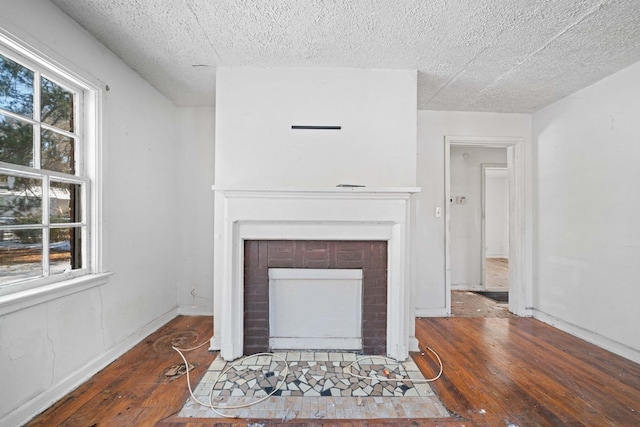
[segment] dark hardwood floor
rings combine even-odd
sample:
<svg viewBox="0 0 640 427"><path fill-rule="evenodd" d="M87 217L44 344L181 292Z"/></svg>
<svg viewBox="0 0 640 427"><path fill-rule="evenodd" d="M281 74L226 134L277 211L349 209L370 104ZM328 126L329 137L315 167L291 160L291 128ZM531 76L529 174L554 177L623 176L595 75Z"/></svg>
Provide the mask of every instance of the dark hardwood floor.
<svg viewBox="0 0 640 427"><path fill-rule="evenodd" d="M416 334L422 348L429 346L438 352L445 366L442 378L430 384L452 415L451 419L338 421L334 420L292 420L285 424L291 426L316 425L357 426L398 425L459 426L640 426L640 366L535 320L527 318L423 318L416 321ZM188 397L185 376L172 380L165 377L164 372L170 366L181 362L177 353L170 349L171 342L185 349L205 341L211 334L212 322L210 317L179 317L163 327L28 424L32 426L188 426L236 426L258 421L264 425L277 425L275 420L237 420L183 419L175 417ZM193 371L192 383L196 385L215 356L205 346L188 354L189 361L198 365ZM428 351L411 355L426 376L432 376L438 366Z"/></svg>
<svg viewBox="0 0 640 427"><path fill-rule="evenodd" d="M419 319L417 323L417 337L421 344L435 347L445 362L446 370L439 381L432 383L432 387L448 409L462 418L489 425L548 426L576 425L597 426L640 426L640 365L601 349L534 319L515 318L441 318ZM420 368L434 365L428 361L415 357Z"/></svg>
<svg viewBox="0 0 640 427"><path fill-rule="evenodd" d="M145 426L154 425L159 421L172 415L181 409L189 395L184 376L174 379L165 377L165 371L173 365L183 363L179 355L170 348L172 344L182 348L193 347L209 339L212 335L213 323L211 317L189 317L179 316L155 332L78 388L63 398L42 414L30 422L28 426ZM207 345L186 354L190 363L196 365L191 374L192 383L197 384L213 360L213 356Z"/></svg>

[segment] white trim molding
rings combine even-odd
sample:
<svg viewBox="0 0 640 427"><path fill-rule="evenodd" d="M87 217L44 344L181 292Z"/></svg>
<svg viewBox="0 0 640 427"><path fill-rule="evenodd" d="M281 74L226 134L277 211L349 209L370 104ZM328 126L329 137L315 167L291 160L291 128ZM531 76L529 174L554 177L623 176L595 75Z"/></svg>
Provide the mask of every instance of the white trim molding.
<svg viewBox="0 0 640 427"><path fill-rule="evenodd" d="M482 147L507 148L507 161L509 173L509 215L510 219L509 232L510 236L509 249L510 266L509 271L509 310L513 313L520 316L532 316L533 298L531 272L532 261L531 208L531 199L530 186L527 182L527 172L530 159L528 159L525 144L525 137L445 136L445 283L446 309L449 313L451 309L451 285L450 244L451 240L450 231L451 210L449 201L451 197L450 168L450 151L452 145Z"/></svg>
<svg viewBox="0 0 640 427"><path fill-rule="evenodd" d="M628 359L636 363L640 363L640 351L627 346L602 335L590 331L551 315L537 309L533 309L533 317L562 331L570 334L613 353Z"/></svg>
<svg viewBox="0 0 640 427"><path fill-rule="evenodd" d="M107 278L113 273L104 273L100 274L87 275L76 278L29 289L0 296L0 316L2 316L36 305L102 285L107 283Z"/></svg>
<svg viewBox="0 0 640 427"><path fill-rule="evenodd" d="M188 305L182 304L177 307L178 315L191 316L212 316L212 307L210 306Z"/></svg>
<svg viewBox="0 0 640 427"><path fill-rule="evenodd" d="M105 131L103 124L105 117L104 93L106 85L95 77L56 55L47 54L48 47L22 33L19 37L0 27L0 43L3 52L38 74L45 73L69 86L69 90L77 94L79 100L77 110L78 132L58 132L81 141L80 162L78 175L47 171L47 176L67 182L81 184L86 187L82 199L82 220L72 225L81 229L87 227L82 237L87 246L82 250L83 268L68 271L63 274L48 275L48 266L44 265L43 276L29 280L20 280L4 285L0 291L0 315L23 308L53 299L97 285L104 284L109 273L106 262L107 235L104 204L105 194L104 169L105 165L104 136ZM34 173L34 169L17 165L11 165L11 170L27 173ZM46 208L47 199L43 198L43 208Z"/></svg>
<svg viewBox="0 0 640 427"><path fill-rule="evenodd" d="M421 190L413 187L401 188L341 187L319 188L215 188L214 256L214 336L211 341L211 350L219 350L224 360L233 360L243 355L243 264L245 240L382 240L388 242L387 309L387 355L398 360L406 360L410 347L414 349L413 328L414 317L411 305L410 260L410 196Z"/></svg>
<svg viewBox="0 0 640 427"><path fill-rule="evenodd" d="M428 317L448 317L452 314L444 308L415 308L415 318Z"/></svg>

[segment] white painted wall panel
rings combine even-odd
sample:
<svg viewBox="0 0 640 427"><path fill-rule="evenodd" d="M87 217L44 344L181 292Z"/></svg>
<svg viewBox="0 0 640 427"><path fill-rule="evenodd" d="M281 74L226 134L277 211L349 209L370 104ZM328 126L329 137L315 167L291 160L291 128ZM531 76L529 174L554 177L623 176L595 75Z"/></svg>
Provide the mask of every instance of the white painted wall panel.
<svg viewBox="0 0 640 427"><path fill-rule="evenodd" d="M508 170L488 170L486 174L485 219L485 254L487 257L504 258L508 258L509 254L509 203L508 180Z"/></svg>
<svg viewBox="0 0 640 427"><path fill-rule="evenodd" d="M537 237L534 304L539 314L563 323L587 337L627 355L633 349L636 359L640 361L640 311L637 306L640 299L640 201L637 196L640 179L640 121L637 116L640 111L640 62L564 99L534 114L535 159L537 204L535 208Z"/></svg>
<svg viewBox="0 0 640 427"><path fill-rule="evenodd" d="M416 212L414 231L414 273L416 277L415 301L416 313L420 315L439 315L446 314L445 287L445 243L444 214L439 218L434 216L435 207L445 207L444 184L444 136L454 136L521 137L525 138L525 143L529 148L531 131L531 116L526 114L479 113L468 112L418 111L418 184L423 190L414 196Z"/></svg>
<svg viewBox="0 0 640 427"><path fill-rule="evenodd" d="M176 250L179 230L176 224L178 209L177 193L175 107L144 80L52 4L45 1L5 0L0 9L0 27L22 39L56 61L111 88L105 93L104 150L105 157L104 232L107 269L115 273L105 285L32 307L0 317L0 376L3 385L0 389L0 425L18 425L41 410L72 387L107 361L144 336L138 336L176 308Z"/></svg>
<svg viewBox="0 0 640 427"><path fill-rule="evenodd" d="M215 111L211 108L177 108L178 150L178 204L179 208L177 221L188 226L181 226L179 230L178 278L178 303L181 314L204 314L211 315L213 311L213 269L212 265L213 253L213 218L214 194L210 187L214 180L214 145Z"/></svg>
<svg viewBox="0 0 640 427"><path fill-rule="evenodd" d="M333 186L344 183L383 187L416 186L416 72L411 70L234 68L221 67L217 71L215 184L219 186L273 186L296 187ZM342 130L292 130L291 125L340 125Z"/></svg>

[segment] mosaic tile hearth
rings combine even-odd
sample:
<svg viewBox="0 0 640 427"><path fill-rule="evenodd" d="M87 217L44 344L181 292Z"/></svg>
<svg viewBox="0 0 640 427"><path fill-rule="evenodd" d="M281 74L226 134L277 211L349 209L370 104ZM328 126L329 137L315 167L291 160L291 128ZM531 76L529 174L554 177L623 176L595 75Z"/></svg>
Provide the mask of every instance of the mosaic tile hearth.
<svg viewBox="0 0 640 427"><path fill-rule="evenodd" d="M213 403L227 414L247 418L279 418L294 417L306 419L321 418L412 418L446 417L448 413L433 392L415 363L410 359L402 363L378 357L366 357L346 352L282 352L275 355L263 355L252 357L230 364L217 357L193 393L203 403ZM216 412L189 399L179 416L190 417L217 417ZM240 409L227 409L233 406L241 406L255 402L271 394L266 401ZM274 408L280 408L279 414Z"/></svg>

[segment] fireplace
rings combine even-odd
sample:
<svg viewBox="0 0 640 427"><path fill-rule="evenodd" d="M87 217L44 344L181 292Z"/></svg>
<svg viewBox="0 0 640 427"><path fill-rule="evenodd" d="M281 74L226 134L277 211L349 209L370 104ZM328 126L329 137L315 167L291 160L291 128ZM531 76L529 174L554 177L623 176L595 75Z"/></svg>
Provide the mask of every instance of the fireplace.
<svg viewBox="0 0 640 427"><path fill-rule="evenodd" d="M226 361L269 348L268 268L354 268L363 270L362 313L362 351L371 354L385 354L398 360L406 360L409 350L417 350L417 342L414 336L414 318L411 304L410 261L410 196L418 188L286 188L274 189L252 188L215 188L214 295L214 335L211 341L211 349L220 351ZM377 266L375 284L371 286L367 264L361 261L373 252L384 259L384 267ZM259 262L261 250L266 264L256 266L258 279L252 276L252 263ZM337 251L348 253L343 259L335 258ZM270 245L274 256L269 260ZM290 254L290 260L283 256L285 252ZM369 313L368 305L376 309ZM256 251L257 258L253 258L252 251Z"/></svg>
<svg viewBox="0 0 640 427"><path fill-rule="evenodd" d="M295 241L245 240L244 245L244 354L251 354L268 351L274 348L273 341L279 339L293 344L280 348L324 350L338 349L359 350L368 355L386 355L387 303L387 241ZM360 273L361 285L358 296L349 287L349 282L342 283L343 289L326 284L322 288L308 291L309 295L285 301L289 304L302 305L293 309L296 317L286 319L287 322L296 322L301 330L295 331L295 337L300 341L306 338L310 343L305 346L297 343L294 339L286 340L273 333L273 327L279 325L278 319L279 309L272 305L273 291L270 273L275 270L282 274L288 270L292 272L316 271L315 278L313 274L299 277L298 285L294 279L286 292L303 292L309 281L318 281L325 270L342 270ZM345 328L351 330L355 320L350 320L353 314L358 314L361 342L354 344L354 334L347 335L351 340L337 338L347 336L331 330L316 332L321 325L335 321L344 323ZM356 307L344 298L357 300L360 306ZM305 328L309 328L309 334L304 333ZM333 343L334 347L325 347Z"/></svg>

